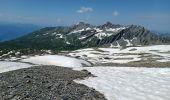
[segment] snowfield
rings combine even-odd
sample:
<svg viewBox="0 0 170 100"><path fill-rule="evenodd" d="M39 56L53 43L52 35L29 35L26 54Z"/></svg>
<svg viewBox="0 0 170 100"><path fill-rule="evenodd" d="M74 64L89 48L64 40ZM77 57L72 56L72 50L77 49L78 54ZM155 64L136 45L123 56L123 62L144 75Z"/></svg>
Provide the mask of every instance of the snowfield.
<svg viewBox="0 0 170 100"><path fill-rule="evenodd" d="M11 71L24 68L32 67L36 65L54 65L64 67L68 67L72 68L74 67L93 66L90 63L83 60L81 60L74 58L62 56L56 55L45 55L43 56L34 56L30 57L26 56L27 57L21 57L23 58L19 61L21 62L16 62L4 61L0 61L0 73ZM28 64L26 63L31 63L35 65ZM11 59L10 59L11 61L13 60Z"/></svg>
<svg viewBox="0 0 170 100"><path fill-rule="evenodd" d="M79 58L87 60L93 63L93 64L102 63L127 63L136 61L140 61L144 60L147 61L148 59L152 59L158 62L169 62L170 60L170 45L155 45L151 46L135 47L130 47L122 49L123 48L94 48L82 49L74 51L68 54L70 56L75 57L79 57Z"/></svg>
<svg viewBox="0 0 170 100"><path fill-rule="evenodd" d="M27 63L14 62L0 61L0 73L11 71L24 68L32 67L34 65L26 64Z"/></svg>
<svg viewBox="0 0 170 100"><path fill-rule="evenodd" d="M92 87L98 91L104 94L108 100L170 100L170 68L143 68L115 67L88 67L84 68L74 68L74 70L80 70L85 69L87 70L96 76L97 77L90 77L84 80L75 80L75 82L86 85L90 87Z"/></svg>
<svg viewBox="0 0 170 100"><path fill-rule="evenodd" d="M82 49L70 52L71 53L65 54L71 56L71 57L62 56L58 55L31 56L23 56L20 58L12 58L8 60L10 61L19 60L19 62L14 62L0 61L0 73L6 72L23 68L27 68L35 65L28 64L26 63L31 63L37 65L52 65L64 67L69 67L74 69L72 70L81 70L85 69L92 73L96 77L90 77L85 79L79 80L75 80L75 82L89 86L104 94L108 100L170 100L170 68L155 68L133 67L118 67L112 65L110 66L97 66L89 67L93 64L98 63L127 63L135 61L142 61L152 59L159 62L170 62L170 45L153 45L155 46L137 47L129 47L124 49L120 48L92 48ZM71 58L75 56L77 58ZM90 63L86 61L92 62ZM75 59L80 58L82 59Z"/></svg>
<svg viewBox="0 0 170 100"><path fill-rule="evenodd" d="M64 67L72 67L70 68L75 67L80 67L87 66L91 66L91 64L83 60L81 60L74 58L64 56L54 55L46 55L42 56L38 56L32 57L25 59L20 60L23 62L28 62L33 64L44 65L54 65Z"/></svg>

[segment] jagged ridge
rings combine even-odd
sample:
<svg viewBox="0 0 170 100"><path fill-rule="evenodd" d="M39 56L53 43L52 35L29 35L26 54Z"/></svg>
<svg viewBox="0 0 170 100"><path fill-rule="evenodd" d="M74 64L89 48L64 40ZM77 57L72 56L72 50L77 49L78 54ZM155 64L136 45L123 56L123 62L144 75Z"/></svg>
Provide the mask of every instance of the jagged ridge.
<svg viewBox="0 0 170 100"><path fill-rule="evenodd" d="M169 44L170 42L170 38L166 36L161 36L151 32L145 28L141 26L133 25L123 26L125 25L114 24L107 22L106 24L97 26L88 24L83 22L81 22L77 24L72 26L66 27L62 26L58 27L47 27L34 32L14 40L9 41L1 43L0 46L2 48L12 48L19 49L23 48L44 49L49 49L68 50L72 50L87 47L97 47L101 46L108 47L118 47L139 46L145 45L160 44Z"/></svg>

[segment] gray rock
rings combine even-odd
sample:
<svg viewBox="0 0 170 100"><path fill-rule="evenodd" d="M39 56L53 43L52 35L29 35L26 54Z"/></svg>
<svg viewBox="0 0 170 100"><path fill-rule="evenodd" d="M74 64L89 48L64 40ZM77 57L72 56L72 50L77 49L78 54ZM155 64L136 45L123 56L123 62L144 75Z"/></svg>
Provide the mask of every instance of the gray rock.
<svg viewBox="0 0 170 100"><path fill-rule="evenodd" d="M54 66L38 66L30 68L29 68L3 73L0 74L0 100L105 100L105 99L104 95L84 85L75 83L73 80L78 79L83 79L84 77L88 77L93 76L87 70L81 71L75 71L71 70L73 69Z"/></svg>

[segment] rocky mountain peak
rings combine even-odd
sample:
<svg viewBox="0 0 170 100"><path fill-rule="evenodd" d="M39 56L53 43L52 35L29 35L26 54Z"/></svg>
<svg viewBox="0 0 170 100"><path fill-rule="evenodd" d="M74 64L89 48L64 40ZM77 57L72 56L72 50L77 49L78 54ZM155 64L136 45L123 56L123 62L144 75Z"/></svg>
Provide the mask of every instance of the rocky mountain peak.
<svg viewBox="0 0 170 100"><path fill-rule="evenodd" d="M77 23L77 25L84 25L88 24L84 22L81 22Z"/></svg>
<svg viewBox="0 0 170 100"><path fill-rule="evenodd" d="M97 27L104 29L105 28L117 28L122 27L122 25L116 24L114 24L108 21L109 22L107 22L104 24Z"/></svg>
<svg viewBox="0 0 170 100"><path fill-rule="evenodd" d="M0 47L4 47L25 48L42 48L40 49L46 48L51 49L68 50L77 49L87 47L97 47L101 46L108 47L118 47L122 46L124 47L129 46L133 46L148 45L153 44L170 43L170 38L162 37L158 36L141 26L135 25L131 25L127 26L116 24L112 24L110 21L105 24L97 26L95 25L91 25L83 22L79 22L78 24L72 26L62 27L58 27L46 28L39 30L41 31L36 31L20 38L7 42L2 43Z"/></svg>
<svg viewBox="0 0 170 100"><path fill-rule="evenodd" d="M108 26L112 26L113 24L112 23L108 21L108 23L107 21L105 25Z"/></svg>
<svg viewBox="0 0 170 100"><path fill-rule="evenodd" d="M83 22L79 22L79 23L73 26L73 30L74 29L78 30L90 27L94 27L93 26L87 23Z"/></svg>

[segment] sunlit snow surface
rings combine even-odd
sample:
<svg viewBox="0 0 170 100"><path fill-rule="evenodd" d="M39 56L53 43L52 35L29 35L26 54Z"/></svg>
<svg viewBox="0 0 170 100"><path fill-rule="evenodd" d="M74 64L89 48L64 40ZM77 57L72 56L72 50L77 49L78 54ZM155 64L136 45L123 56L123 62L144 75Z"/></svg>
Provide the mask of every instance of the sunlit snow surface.
<svg viewBox="0 0 170 100"><path fill-rule="evenodd" d="M86 69L96 76L97 77L90 77L84 80L74 80L78 83L84 84L90 87L92 87L98 91L104 94L108 100L170 100L170 69L168 68L136 68L130 67L132 68L126 67L88 67L84 68L74 68L75 70L79 70Z"/></svg>
<svg viewBox="0 0 170 100"><path fill-rule="evenodd" d="M23 68L32 67L33 65L27 64L23 62L27 62L38 65L53 65L72 68L75 70L79 70L86 69L97 77L90 77L85 79L79 80L74 80L78 83L84 84L97 90L105 95L107 99L112 100L170 100L170 68L151 68L119 67L110 66L110 67L105 66L83 67L84 66L91 66L91 64L83 60L78 59L64 56L54 55L45 55L43 56L22 56L20 62L12 62L0 61L0 73L19 69ZM96 48L98 49L93 48L83 49L74 51L68 54L73 57L79 57L83 59L87 60L95 64L99 62L102 63L126 63L134 61L139 61L149 55L152 58L160 58L154 60L161 62L170 62L170 45L154 45L156 46L136 47L129 47L124 49L118 48ZM141 54L146 55L142 57ZM16 59L15 57L10 59Z"/></svg>
<svg viewBox="0 0 170 100"><path fill-rule="evenodd" d="M27 63L14 62L0 61L0 73L11 71L19 69L26 68L33 66L34 65L26 64Z"/></svg>
<svg viewBox="0 0 170 100"><path fill-rule="evenodd" d="M91 66L91 64L83 60L81 60L74 58L64 56L54 55L46 55L42 56L35 56L22 58L19 62L2 61L0 61L0 73L11 71L24 68L33 67L33 65L29 64L26 63L31 63L38 66L39 65L52 65L64 67L68 67L73 68L71 67L76 67Z"/></svg>
<svg viewBox="0 0 170 100"><path fill-rule="evenodd" d="M33 64L44 65L54 65L64 67L72 67L70 68L75 67L83 67L83 65L86 66L91 66L91 64L83 60L81 60L74 58L64 56L54 55L45 55L43 56L39 56L31 57L21 60L23 62L28 62Z"/></svg>
<svg viewBox="0 0 170 100"><path fill-rule="evenodd" d="M69 55L73 57L79 56L82 59L88 60L94 64L99 63L127 63L137 61L143 61L144 59L147 60L150 58L155 59L155 61L160 62L169 62L170 60L170 45L152 45L154 46L150 46L134 47L130 47L122 49L123 48L94 48L82 49L74 51L68 54ZM148 59L147 57L148 55ZM157 60L156 58L157 56Z"/></svg>

